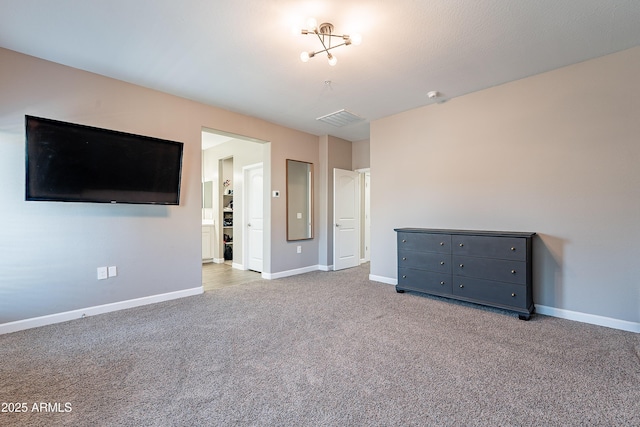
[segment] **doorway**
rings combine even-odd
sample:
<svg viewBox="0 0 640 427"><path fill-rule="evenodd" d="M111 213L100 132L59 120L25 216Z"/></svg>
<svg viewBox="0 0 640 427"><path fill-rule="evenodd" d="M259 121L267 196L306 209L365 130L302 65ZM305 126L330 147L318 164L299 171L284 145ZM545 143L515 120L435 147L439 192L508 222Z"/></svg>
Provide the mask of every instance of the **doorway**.
<svg viewBox="0 0 640 427"><path fill-rule="evenodd" d="M270 265L269 242L265 239L248 238L249 234L247 208L251 211L251 221L263 220L259 227L261 236L270 235L263 230L271 225L268 220L264 220L270 210L268 198L260 197L269 191L269 180L262 177L263 166L267 169L271 145L267 142L225 132L202 128L202 161L203 201L211 200L210 206L203 203L202 216L203 238L203 283L209 287L215 286L214 282L230 280L217 270L215 275L208 270L215 270L213 264L225 265L234 270L249 270L249 254L255 259L258 253L261 257L262 265L256 266L255 262L250 267L255 271L263 271L263 265ZM251 182L247 181L246 171L259 171L259 179L251 175ZM255 226L256 222L251 222L251 226ZM260 278L260 273L253 273Z"/></svg>
<svg viewBox="0 0 640 427"><path fill-rule="evenodd" d="M334 177L333 202L334 211L333 216L334 220L333 235L333 261L334 271L358 266L360 262L361 232L361 213L360 174L357 172L333 168Z"/></svg>
<svg viewBox="0 0 640 427"><path fill-rule="evenodd" d="M371 206L370 197L371 175L369 167L352 171L334 169L334 188L333 195L334 217L333 238L334 270L353 267L370 262L371 232Z"/></svg>

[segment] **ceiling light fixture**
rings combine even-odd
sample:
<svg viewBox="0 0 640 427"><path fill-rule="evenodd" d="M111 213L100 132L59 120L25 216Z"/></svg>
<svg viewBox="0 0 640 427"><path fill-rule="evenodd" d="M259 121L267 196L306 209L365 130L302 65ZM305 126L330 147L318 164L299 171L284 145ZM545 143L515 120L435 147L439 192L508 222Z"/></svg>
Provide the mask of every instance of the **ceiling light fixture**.
<svg viewBox="0 0 640 427"><path fill-rule="evenodd" d="M318 25L316 19L310 18L307 22L307 29L302 29L300 34L307 35L316 35L321 43L323 48L323 49L316 51L305 51L300 54L300 58L302 62L306 62L311 58L320 53L325 52L327 53L328 61L331 66L335 66L337 62L337 57L329 51L341 46L347 46L352 44L357 45L361 44L362 39L359 34L347 35L341 35L333 34L334 26L330 23L323 23ZM332 38L336 37L343 40L341 44L332 45Z"/></svg>

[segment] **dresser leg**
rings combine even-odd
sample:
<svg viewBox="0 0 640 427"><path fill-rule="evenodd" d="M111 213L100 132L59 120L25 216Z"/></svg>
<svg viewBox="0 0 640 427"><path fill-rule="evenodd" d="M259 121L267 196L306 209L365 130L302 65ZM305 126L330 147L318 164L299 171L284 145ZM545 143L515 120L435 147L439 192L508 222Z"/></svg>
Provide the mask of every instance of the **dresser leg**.
<svg viewBox="0 0 640 427"><path fill-rule="evenodd" d="M527 321L529 321L531 317L531 314L519 314L518 316L520 320Z"/></svg>
<svg viewBox="0 0 640 427"><path fill-rule="evenodd" d="M406 291L402 289L397 287L396 285L396 292L399 293L403 293Z"/></svg>

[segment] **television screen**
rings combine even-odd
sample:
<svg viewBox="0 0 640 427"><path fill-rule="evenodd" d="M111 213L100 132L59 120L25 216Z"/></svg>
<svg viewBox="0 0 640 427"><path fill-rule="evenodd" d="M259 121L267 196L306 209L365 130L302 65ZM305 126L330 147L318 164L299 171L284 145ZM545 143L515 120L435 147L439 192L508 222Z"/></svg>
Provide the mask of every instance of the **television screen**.
<svg viewBox="0 0 640 427"><path fill-rule="evenodd" d="M30 116L25 116L26 132L26 201L55 201L179 205L179 199L183 143Z"/></svg>

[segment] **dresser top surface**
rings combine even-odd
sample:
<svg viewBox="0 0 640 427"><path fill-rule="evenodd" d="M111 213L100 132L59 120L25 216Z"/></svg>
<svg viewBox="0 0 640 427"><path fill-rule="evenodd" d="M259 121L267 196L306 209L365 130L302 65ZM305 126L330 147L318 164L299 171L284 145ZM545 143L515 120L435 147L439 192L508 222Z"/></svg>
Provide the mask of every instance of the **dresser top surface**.
<svg viewBox="0 0 640 427"><path fill-rule="evenodd" d="M461 235L484 236L514 237L525 238L529 238L535 235L535 232L526 232L504 231L473 230L449 229L414 228L413 228L397 228L393 231L408 233L419 233L442 234Z"/></svg>

